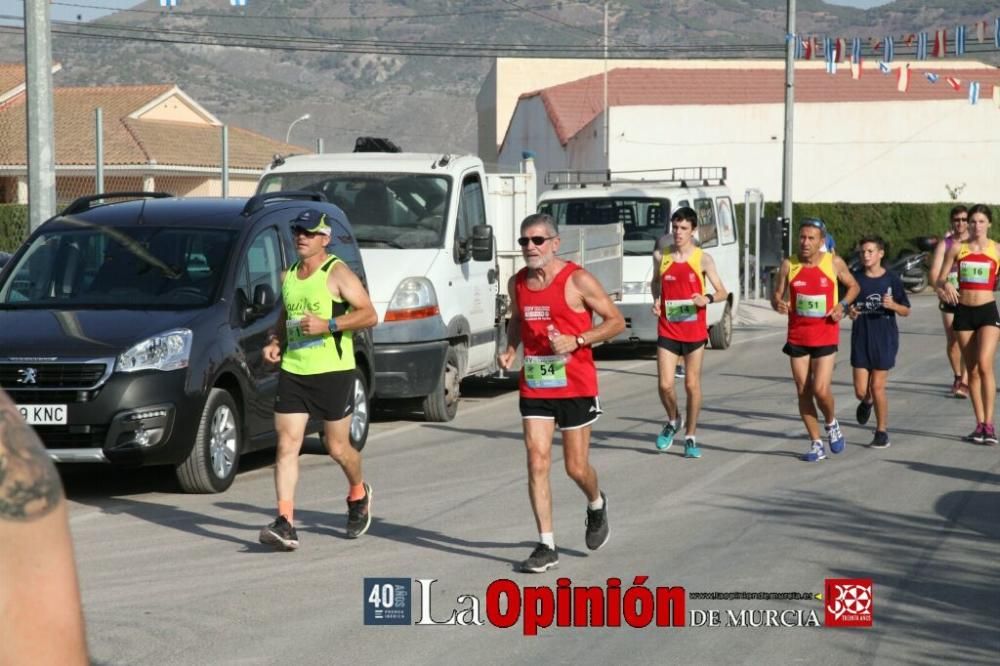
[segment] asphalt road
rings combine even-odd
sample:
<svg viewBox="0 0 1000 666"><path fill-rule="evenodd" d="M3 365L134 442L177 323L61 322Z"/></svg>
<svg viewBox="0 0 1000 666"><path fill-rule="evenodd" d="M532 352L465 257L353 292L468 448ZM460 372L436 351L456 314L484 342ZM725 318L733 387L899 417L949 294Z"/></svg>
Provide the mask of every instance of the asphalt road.
<svg viewBox="0 0 1000 666"><path fill-rule="evenodd" d="M968 401L946 398L950 375L933 298L917 296L913 316L904 321L899 364L890 377L891 449L868 450L871 430L855 425L846 327L834 387L848 443L845 453L814 465L797 460L807 443L797 414L780 321L766 314L738 330L731 350L706 353L700 460L685 460L678 446L660 455L652 446L663 415L655 390L655 362L649 353L605 352L599 363L603 416L593 429L592 460L609 499L611 540L596 553L584 547L585 502L562 468L561 449L554 449L553 490L560 568L535 576L513 571L538 539L528 501L516 394L502 383L472 383L456 420L446 425L387 419L375 424L365 452L366 476L374 487L373 526L361 540L345 539L345 478L313 444L303 457L296 515L302 547L295 553L275 553L257 544L257 531L273 517L272 455L254 456L228 493L195 497L176 493L169 474L74 467L65 474L92 656L98 664L587 663L792 664L996 664L1000 649L1000 449L960 441L974 424ZM534 636L524 634L526 613L509 629L492 626L486 613L487 591L493 581L510 578L539 607L537 585L554 591L561 576L576 586L604 586L608 578L620 578L623 595L640 575L648 588L681 586L688 592L824 592L824 579L873 579L872 628L786 627L540 627ZM412 580L412 614L409 626L365 626L365 577L391 577ZM773 610L792 625L813 613L824 624L824 600L707 600L688 597L684 619L688 626L714 608L726 626L729 612ZM430 597L435 621L472 618L470 595L477 597L483 626L420 626L422 600L417 579L436 579Z"/></svg>

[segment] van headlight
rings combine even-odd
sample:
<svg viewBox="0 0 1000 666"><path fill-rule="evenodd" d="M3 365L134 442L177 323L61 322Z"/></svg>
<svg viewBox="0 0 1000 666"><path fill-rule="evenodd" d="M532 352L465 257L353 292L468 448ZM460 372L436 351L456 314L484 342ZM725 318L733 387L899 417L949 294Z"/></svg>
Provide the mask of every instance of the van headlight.
<svg viewBox="0 0 1000 666"><path fill-rule="evenodd" d="M145 370L153 370L170 371L185 368L189 365L189 361L192 343L192 331L188 329L175 329L149 338L138 343L120 355L117 360L117 370L121 372L133 372Z"/></svg>
<svg viewBox="0 0 1000 666"><path fill-rule="evenodd" d="M650 281L643 281L641 282L623 282L622 285L623 295L647 294L651 294Z"/></svg>
<svg viewBox="0 0 1000 666"><path fill-rule="evenodd" d="M401 321L425 318L439 315L439 309L436 298L436 293L432 284L428 279L421 277L410 277L401 281L397 287L388 305L384 321Z"/></svg>

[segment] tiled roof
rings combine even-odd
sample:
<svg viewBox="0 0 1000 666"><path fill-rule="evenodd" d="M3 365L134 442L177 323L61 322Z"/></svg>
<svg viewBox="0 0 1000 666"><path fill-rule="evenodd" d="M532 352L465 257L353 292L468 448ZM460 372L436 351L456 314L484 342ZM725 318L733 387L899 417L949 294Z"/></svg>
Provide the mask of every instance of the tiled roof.
<svg viewBox="0 0 1000 666"><path fill-rule="evenodd" d="M59 166L95 164L95 110L99 105L103 110L104 164L122 166L155 164L159 166L219 167L221 163L221 128L213 125L159 120L138 120L127 117L157 98L175 89L170 84L144 86L115 86L54 89L55 162ZM285 144L240 128L229 127L229 164L231 168L262 169L276 153L291 154L307 152L304 148ZM0 165L26 165L25 99L22 94L0 110Z"/></svg>
<svg viewBox="0 0 1000 666"><path fill-rule="evenodd" d="M22 64L4 63L0 63L0 96L25 82L25 68Z"/></svg>
<svg viewBox="0 0 1000 666"><path fill-rule="evenodd" d="M615 106L778 104L784 101L785 73L779 69L685 69L616 68L608 73L608 105ZM922 65L911 64L909 90L905 93L897 90L895 71L888 75L882 74L875 65L866 65L859 80L853 80L849 64L841 64L834 76L816 68L795 68L795 103L835 103L967 99L967 82L974 80L981 82L981 95L986 103L991 103L992 85L1000 85L1000 69L990 67L953 69ZM603 105L603 75L595 75L521 95L521 99L539 96L560 140L564 145L600 113ZM955 77L963 82L963 90L956 92L945 81L946 77ZM935 72L940 80L932 85L924 76L924 72Z"/></svg>

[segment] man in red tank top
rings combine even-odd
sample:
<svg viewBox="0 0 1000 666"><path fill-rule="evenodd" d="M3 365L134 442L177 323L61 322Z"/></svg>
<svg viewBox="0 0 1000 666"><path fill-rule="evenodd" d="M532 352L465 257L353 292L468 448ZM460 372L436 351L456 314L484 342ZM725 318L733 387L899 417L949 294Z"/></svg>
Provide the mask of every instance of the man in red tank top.
<svg viewBox="0 0 1000 666"><path fill-rule="evenodd" d="M609 538L607 497L600 489L596 472L589 462L590 428L601 412L591 345L613 338L625 329L625 320L598 280L583 268L555 257L560 243L556 221L548 214L533 214L521 221L519 242L526 265L508 283L512 314L507 331L508 346L498 357L499 366L509 370L515 362L519 345L523 344L524 359L520 379L520 408L529 472L529 494L539 534L539 543L520 570L539 574L559 564L553 532L550 482L551 450L556 426L562 430L565 469L588 499L585 540L588 548L594 551L604 545ZM594 313L603 321L594 326Z"/></svg>
<svg viewBox="0 0 1000 666"><path fill-rule="evenodd" d="M797 388L799 411L811 441L810 450L801 458L811 463L826 459L826 451L819 430L817 407L823 412L830 451L836 454L843 451L846 443L835 415L835 405L832 390L832 376L839 339L839 323L859 292L859 287L843 260L832 252L821 252L826 236L825 224L816 218L806 218L799 228L799 249L797 255L782 262L772 299L773 309L789 317L787 342L783 350L790 358L792 375ZM838 282L847 288L844 298L838 302Z"/></svg>
<svg viewBox="0 0 1000 666"><path fill-rule="evenodd" d="M698 220L696 211L689 207L681 207L671 217L672 243L660 249L660 244L654 249L653 258L654 268L651 289L654 299L652 310L658 321L657 362L659 396L669 418L657 438L656 446L659 451L668 450L679 428L680 414L674 383L675 368L682 356L686 367L685 386L687 397L684 452L684 458L701 458L701 453L696 441L696 427L701 405L700 375L705 345L708 339L707 308L711 302L724 302L728 294L717 272L713 258L694 244L693 239ZM713 293L707 293L706 279L712 285Z"/></svg>

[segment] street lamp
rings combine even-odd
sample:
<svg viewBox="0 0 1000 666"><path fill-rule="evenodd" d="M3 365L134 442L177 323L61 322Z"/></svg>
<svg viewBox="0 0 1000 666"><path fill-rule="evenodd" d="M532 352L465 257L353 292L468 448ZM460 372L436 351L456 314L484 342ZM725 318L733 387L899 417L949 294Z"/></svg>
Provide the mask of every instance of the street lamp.
<svg viewBox="0 0 1000 666"><path fill-rule="evenodd" d="M298 122L310 119L311 115L307 113L291 122L286 133L286 137L285 144L289 143L291 133L292 129Z"/></svg>

